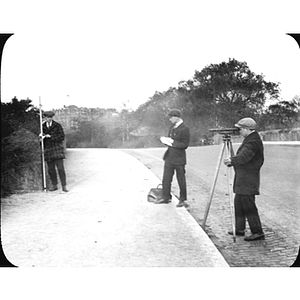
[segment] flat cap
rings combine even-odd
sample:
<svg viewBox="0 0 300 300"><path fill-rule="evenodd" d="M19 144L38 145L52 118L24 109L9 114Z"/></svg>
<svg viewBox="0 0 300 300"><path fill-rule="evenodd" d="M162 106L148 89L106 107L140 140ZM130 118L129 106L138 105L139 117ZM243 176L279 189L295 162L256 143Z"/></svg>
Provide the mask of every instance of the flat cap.
<svg viewBox="0 0 300 300"><path fill-rule="evenodd" d="M246 117L248 118L244 118L238 121L236 125L235 123L235 127L242 128L244 128L255 129L257 124L256 123L252 118Z"/></svg>
<svg viewBox="0 0 300 300"><path fill-rule="evenodd" d="M169 113L168 114L169 117L172 117L173 116L181 118L181 111L178 109L171 109Z"/></svg>
<svg viewBox="0 0 300 300"><path fill-rule="evenodd" d="M45 111L44 113L43 111L43 116L48 117L52 117L56 114L52 111Z"/></svg>

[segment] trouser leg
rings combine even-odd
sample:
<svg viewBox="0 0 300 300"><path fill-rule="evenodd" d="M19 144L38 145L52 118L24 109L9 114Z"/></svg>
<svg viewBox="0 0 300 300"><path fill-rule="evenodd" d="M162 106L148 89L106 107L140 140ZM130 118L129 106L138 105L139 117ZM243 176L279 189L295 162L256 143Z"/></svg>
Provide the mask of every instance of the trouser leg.
<svg viewBox="0 0 300 300"><path fill-rule="evenodd" d="M66 175L64 167L63 159L60 159L55 161L61 183L62 186L66 186Z"/></svg>
<svg viewBox="0 0 300 300"><path fill-rule="evenodd" d="M255 202L255 195L243 195L243 208L245 215L247 219L252 233L262 233L262 227L260 219L257 208Z"/></svg>
<svg viewBox="0 0 300 300"><path fill-rule="evenodd" d="M187 200L187 194L186 181L185 170L185 166L183 165L181 166L176 166L176 175L180 191L179 200L183 200L181 201Z"/></svg>
<svg viewBox="0 0 300 300"><path fill-rule="evenodd" d="M244 231L246 226L246 221L245 214L243 209L243 205L242 200L243 202L242 196L244 195L236 194L234 200L235 215L236 231Z"/></svg>
<svg viewBox="0 0 300 300"><path fill-rule="evenodd" d="M171 199L171 185L174 173L174 168L173 166L166 163L165 162L164 169L163 178L162 182L163 188L163 198L166 199Z"/></svg>
<svg viewBox="0 0 300 300"><path fill-rule="evenodd" d="M55 166L55 161L47 161L48 171L48 172L52 185L57 185L58 181L57 183L57 176Z"/></svg>

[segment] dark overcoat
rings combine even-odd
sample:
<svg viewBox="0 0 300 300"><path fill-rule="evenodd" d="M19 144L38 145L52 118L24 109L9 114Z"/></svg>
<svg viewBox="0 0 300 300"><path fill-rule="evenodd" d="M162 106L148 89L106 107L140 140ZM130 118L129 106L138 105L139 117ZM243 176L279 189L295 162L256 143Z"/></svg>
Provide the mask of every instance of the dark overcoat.
<svg viewBox="0 0 300 300"><path fill-rule="evenodd" d="M260 170L262 166L264 161L264 157L263 144L259 135L256 131L251 133L245 138L240 147L239 147L235 156L231 157L231 165L234 167L235 173L233 188L234 193L238 194L249 195L259 195L260 179Z"/></svg>
<svg viewBox="0 0 300 300"><path fill-rule="evenodd" d="M65 157L65 151L63 142L65 138L65 135L62 127L58 122L52 121L52 125L48 128L46 125L46 121L43 125L43 132L44 134L48 134L52 137L50 138L44 138L44 156L46 161L49 161L59 159L64 159Z"/></svg>
<svg viewBox="0 0 300 300"><path fill-rule="evenodd" d="M169 131L168 136L174 140L172 146L169 146L163 157L164 160L174 165L184 165L187 163L186 154L186 149L188 148L190 139L190 132L188 127L183 123L181 123L177 128L171 127Z"/></svg>

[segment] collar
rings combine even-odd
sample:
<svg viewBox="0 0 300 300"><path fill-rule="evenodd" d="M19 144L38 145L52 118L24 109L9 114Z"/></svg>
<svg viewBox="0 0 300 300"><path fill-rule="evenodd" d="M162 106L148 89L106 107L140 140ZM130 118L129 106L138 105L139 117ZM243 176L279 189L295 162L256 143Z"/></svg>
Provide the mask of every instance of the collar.
<svg viewBox="0 0 300 300"><path fill-rule="evenodd" d="M183 121L181 118L174 126L174 128L176 128L180 126L183 122Z"/></svg>
<svg viewBox="0 0 300 300"><path fill-rule="evenodd" d="M257 131L254 130L250 131L248 135L245 137L247 137L252 134L256 132Z"/></svg>

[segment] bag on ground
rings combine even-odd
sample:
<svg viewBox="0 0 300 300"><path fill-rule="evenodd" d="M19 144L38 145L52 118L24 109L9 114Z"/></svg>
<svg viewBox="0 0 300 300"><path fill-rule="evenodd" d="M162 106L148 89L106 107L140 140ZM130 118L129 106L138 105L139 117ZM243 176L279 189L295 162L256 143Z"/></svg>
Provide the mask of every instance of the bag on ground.
<svg viewBox="0 0 300 300"><path fill-rule="evenodd" d="M159 184L156 188L151 188L147 196L148 203L149 202L153 202L157 201L161 199L163 194L162 185L163 184Z"/></svg>

